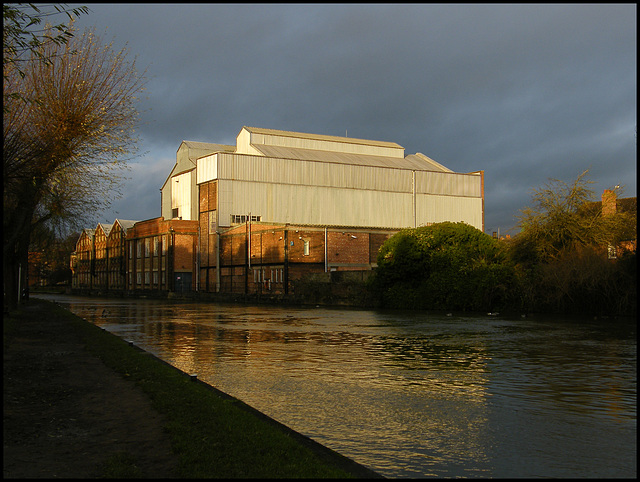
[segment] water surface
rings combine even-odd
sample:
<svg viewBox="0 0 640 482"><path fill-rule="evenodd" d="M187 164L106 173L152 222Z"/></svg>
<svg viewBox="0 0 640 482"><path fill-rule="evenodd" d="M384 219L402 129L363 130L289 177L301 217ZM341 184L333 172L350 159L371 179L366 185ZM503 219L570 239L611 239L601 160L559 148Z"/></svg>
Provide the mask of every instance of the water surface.
<svg viewBox="0 0 640 482"><path fill-rule="evenodd" d="M468 316L321 308L298 308L37 295L60 303L71 311L133 343L300 432L387 477L636 477L636 374L637 348L635 324L588 319L540 318L506 318L477 315Z"/></svg>

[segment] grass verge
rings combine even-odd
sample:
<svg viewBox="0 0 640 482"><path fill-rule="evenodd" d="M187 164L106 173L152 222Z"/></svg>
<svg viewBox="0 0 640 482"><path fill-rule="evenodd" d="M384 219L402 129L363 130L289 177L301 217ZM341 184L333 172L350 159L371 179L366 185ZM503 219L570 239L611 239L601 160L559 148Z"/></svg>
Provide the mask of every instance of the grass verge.
<svg viewBox="0 0 640 482"><path fill-rule="evenodd" d="M29 303L43 303L43 309L65 318L81 335L89 351L122 376L138 385L150 398L154 406L167 420L165 429L171 437L173 449L179 460L178 478L366 478L377 477L375 473L291 430L272 420L243 403L201 382L195 382L186 374L106 331L76 316L55 304L41 300L33 300ZM136 470L126 460L113 460L113 466L106 471ZM11 323L19 322L13 315L4 317L4 347L11 330Z"/></svg>

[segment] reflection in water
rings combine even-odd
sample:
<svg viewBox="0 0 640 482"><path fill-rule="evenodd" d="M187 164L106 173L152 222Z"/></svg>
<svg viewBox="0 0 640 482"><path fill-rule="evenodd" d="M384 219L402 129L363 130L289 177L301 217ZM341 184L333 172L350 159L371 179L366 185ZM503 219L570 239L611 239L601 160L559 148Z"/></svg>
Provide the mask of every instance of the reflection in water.
<svg viewBox="0 0 640 482"><path fill-rule="evenodd" d="M81 316L125 338L276 419L388 477L636 477L636 351L635 326L607 326L558 320L504 319L481 317L457 317L366 311L175 303L165 301L93 299L56 296L56 300Z"/></svg>

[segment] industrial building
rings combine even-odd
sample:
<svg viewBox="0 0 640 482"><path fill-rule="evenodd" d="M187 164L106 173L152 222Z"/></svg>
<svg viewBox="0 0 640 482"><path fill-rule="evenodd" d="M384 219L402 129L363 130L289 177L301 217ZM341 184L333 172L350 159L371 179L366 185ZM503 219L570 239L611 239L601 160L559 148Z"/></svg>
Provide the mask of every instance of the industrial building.
<svg viewBox="0 0 640 482"><path fill-rule="evenodd" d="M76 244L76 250L71 256L70 264L72 272L72 288L76 289L108 291L121 291L125 289L126 246L125 240L127 230L133 227L137 221L116 219L113 224L98 223L95 229L83 229Z"/></svg>
<svg viewBox="0 0 640 482"><path fill-rule="evenodd" d="M463 222L484 231L484 172L456 173L421 153L405 155L404 148L397 143L246 127L242 127L233 145L183 141L177 151L176 162L161 189L161 217L137 223L126 230L126 260L122 280L127 291L195 291L238 293L291 293L295 281L311 274L335 271L371 270L375 266L378 249L386 239L401 229L446 221Z"/></svg>

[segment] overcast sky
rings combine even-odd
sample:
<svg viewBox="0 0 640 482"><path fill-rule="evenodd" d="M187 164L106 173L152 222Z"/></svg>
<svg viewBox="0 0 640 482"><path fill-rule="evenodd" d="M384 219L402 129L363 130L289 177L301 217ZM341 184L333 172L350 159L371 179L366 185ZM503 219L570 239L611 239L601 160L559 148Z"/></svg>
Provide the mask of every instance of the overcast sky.
<svg viewBox="0 0 640 482"><path fill-rule="evenodd" d="M532 189L544 186L551 178L571 182L587 169L597 201L604 189L624 185L624 197L636 196L636 5L431 5L336 4L282 5L89 4L90 14L79 17L77 28L94 27L104 40L127 46L141 68L147 68L147 96L139 107L144 111L140 151L145 154L133 160L122 198L94 222L112 222L116 218L143 220L160 216L160 189L175 163L175 154L182 140L233 144L242 126L258 127L395 142L405 147L405 154L423 153L456 172L485 171L485 231L506 233L517 224L518 211L531 204Z"/></svg>

